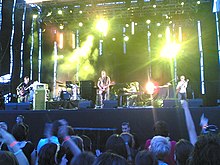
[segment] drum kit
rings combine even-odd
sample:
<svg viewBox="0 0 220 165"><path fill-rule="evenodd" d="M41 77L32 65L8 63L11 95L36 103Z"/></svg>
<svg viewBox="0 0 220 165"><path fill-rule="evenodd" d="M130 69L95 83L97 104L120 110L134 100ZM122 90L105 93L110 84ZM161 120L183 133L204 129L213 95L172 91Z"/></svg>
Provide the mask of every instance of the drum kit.
<svg viewBox="0 0 220 165"><path fill-rule="evenodd" d="M80 100L80 87L78 82L71 83L73 82L69 81L66 81L66 85L63 85L65 84L59 81L55 82L58 84L58 97L56 99L57 101L64 100Z"/></svg>

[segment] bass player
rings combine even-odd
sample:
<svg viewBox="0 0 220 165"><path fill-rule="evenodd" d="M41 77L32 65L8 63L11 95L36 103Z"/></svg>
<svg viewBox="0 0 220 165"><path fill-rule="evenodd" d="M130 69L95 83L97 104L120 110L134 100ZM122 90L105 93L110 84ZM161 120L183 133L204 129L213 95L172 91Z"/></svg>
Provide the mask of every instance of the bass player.
<svg viewBox="0 0 220 165"><path fill-rule="evenodd" d="M16 89L17 91L18 99L18 103L23 102L29 102L29 96L31 84L28 76L25 76L24 79L24 81L19 84Z"/></svg>

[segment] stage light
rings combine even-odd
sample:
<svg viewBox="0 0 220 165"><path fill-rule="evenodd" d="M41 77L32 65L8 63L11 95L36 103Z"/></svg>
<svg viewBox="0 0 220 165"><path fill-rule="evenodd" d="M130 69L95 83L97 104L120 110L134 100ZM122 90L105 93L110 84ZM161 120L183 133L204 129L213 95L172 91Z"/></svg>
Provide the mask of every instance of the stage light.
<svg viewBox="0 0 220 165"><path fill-rule="evenodd" d="M154 94L156 87L154 83L150 81L148 81L146 85L146 90L147 94L151 94L150 95Z"/></svg>
<svg viewBox="0 0 220 165"><path fill-rule="evenodd" d="M35 14L34 14L33 17L33 19L35 19L39 16Z"/></svg>
<svg viewBox="0 0 220 165"><path fill-rule="evenodd" d="M167 43L163 48L161 51L160 55L161 57L170 58L176 57L176 56L180 50L181 49L181 45L176 43Z"/></svg>
<svg viewBox="0 0 220 165"><path fill-rule="evenodd" d="M59 48L62 49L63 49L63 43L64 39L63 36L64 38L63 33L60 33L59 38Z"/></svg>
<svg viewBox="0 0 220 165"><path fill-rule="evenodd" d="M129 39L128 35L127 37L126 35L124 38L124 41L128 41Z"/></svg>
<svg viewBox="0 0 220 165"><path fill-rule="evenodd" d="M48 1L46 0L26 0L26 3L29 4L39 3L44 1Z"/></svg>
<svg viewBox="0 0 220 165"><path fill-rule="evenodd" d="M158 38L162 38L163 35L162 34L158 34Z"/></svg>
<svg viewBox="0 0 220 165"><path fill-rule="evenodd" d="M64 25L61 24L59 27L61 31L62 30L64 29Z"/></svg>
<svg viewBox="0 0 220 165"><path fill-rule="evenodd" d="M83 23L81 22L79 22L79 27L82 27L83 25Z"/></svg>
<svg viewBox="0 0 220 165"><path fill-rule="evenodd" d="M58 14L61 15L62 15L63 11L62 13L62 10L58 10Z"/></svg>
<svg viewBox="0 0 220 165"><path fill-rule="evenodd" d="M159 27L160 25L161 27L161 23L160 23L155 24Z"/></svg>
<svg viewBox="0 0 220 165"><path fill-rule="evenodd" d="M57 59L63 59L64 57L64 55L59 55L58 54Z"/></svg>
<svg viewBox="0 0 220 165"><path fill-rule="evenodd" d="M146 22L148 24L152 23L150 22L152 21L148 19Z"/></svg>
<svg viewBox="0 0 220 165"><path fill-rule="evenodd" d="M101 19L97 21L96 28L99 32L101 32L105 37L107 35L108 27L108 22L102 18Z"/></svg>
<svg viewBox="0 0 220 165"><path fill-rule="evenodd" d="M48 17L52 15L52 12L47 12L49 13L45 16Z"/></svg>

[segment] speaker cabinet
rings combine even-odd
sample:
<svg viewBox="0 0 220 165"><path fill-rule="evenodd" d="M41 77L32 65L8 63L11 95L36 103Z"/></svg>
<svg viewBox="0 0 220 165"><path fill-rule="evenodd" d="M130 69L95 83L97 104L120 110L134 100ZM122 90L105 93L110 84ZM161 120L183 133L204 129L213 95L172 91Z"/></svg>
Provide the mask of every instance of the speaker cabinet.
<svg viewBox="0 0 220 165"><path fill-rule="evenodd" d="M31 104L29 103L9 103L5 104L5 109L8 110L30 110L31 108Z"/></svg>
<svg viewBox="0 0 220 165"><path fill-rule="evenodd" d="M104 105L103 108L117 108L118 104L118 101L116 100L107 100L103 101Z"/></svg>
<svg viewBox="0 0 220 165"><path fill-rule="evenodd" d="M94 84L95 86L94 81L88 80L86 81L80 81L80 95L83 99L90 100L94 101L95 103L96 97L96 92L94 86Z"/></svg>
<svg viewBox="0 0 220 165"><path fill-rule="evenodd" d="M90 100L81 100L83 101L79 101L78 108L80 109L93 108L95 107L94 102Z"/></svg>
<svg viewBox="0 0 220 165"><path fill-rule="evenodd" d="M33 105L33 110L46 110L46 90L42 89L40 90L35 90L34 94Z"/></svg>
<svg viewBox="0 0 220 165"><path fill-rule="evenodd" d="M163 101L163 107L170 108L172 108L180 106L180 104L178 100L176 99L166 99L164 100Z"/></svg>
<svg viewBox="0 0 220 165"><path fill-rule="evenodd" d="M5 106L5 110L17 110L17 103L6 103Z"/></svg>
<svg viewBox="0 0 220 165"><path fill-rule="evenodd" d="M188 99L189 108L190 107L199 107L203 106L203 99L197 98L199 99Z"/></svg>

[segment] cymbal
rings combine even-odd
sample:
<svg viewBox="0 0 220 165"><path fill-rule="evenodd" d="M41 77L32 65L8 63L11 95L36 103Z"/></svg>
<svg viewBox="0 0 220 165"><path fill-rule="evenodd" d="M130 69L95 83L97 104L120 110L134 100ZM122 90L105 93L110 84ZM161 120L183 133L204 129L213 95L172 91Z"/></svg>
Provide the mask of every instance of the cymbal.
<svg viewBox="0 0 220 165"><path fill-rule="evenodd" d="M62 87L67 87L64 85L60 84L57 86Z"/></svg>
<svg viewBox="0 0 220 165"><path fill-rule="evenodd" d="M56 81L56 83L60 84L64 84L64 83L60 81Z"/></svg>

